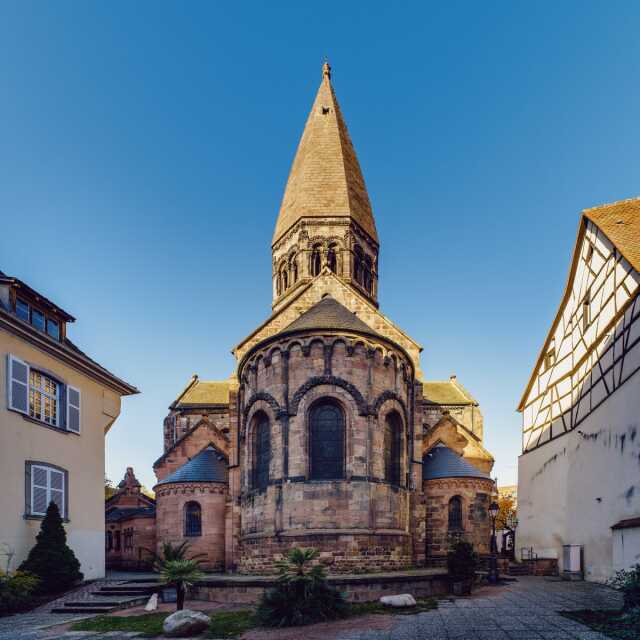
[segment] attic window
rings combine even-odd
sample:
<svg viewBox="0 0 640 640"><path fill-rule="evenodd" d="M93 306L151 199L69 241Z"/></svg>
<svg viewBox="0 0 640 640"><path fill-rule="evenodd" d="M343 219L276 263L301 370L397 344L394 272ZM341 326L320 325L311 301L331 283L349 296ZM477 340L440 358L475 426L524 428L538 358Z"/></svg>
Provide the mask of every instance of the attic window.
<svg viewBox="0 0 640 640"><path fill-rule="evenodd" d="M328 107L322 106L321 111L322 109L322 115L327 115L329 112L330 114L330 107Z"/></svg>
<svg viewBox="0 0 640 640"><path fill-rule="evenodd" d="M546 352L544 361L545 363L545 370L549 369L555 364L556 358L555 348L551 348Z"/></svg>
<svg viewBox="0 0 640 640"><path fill-rule="evenodd" d="M591 260L593 256L594 252L594 248L593 244L589 243L587 251L586 258L588 264Z"/></svg>

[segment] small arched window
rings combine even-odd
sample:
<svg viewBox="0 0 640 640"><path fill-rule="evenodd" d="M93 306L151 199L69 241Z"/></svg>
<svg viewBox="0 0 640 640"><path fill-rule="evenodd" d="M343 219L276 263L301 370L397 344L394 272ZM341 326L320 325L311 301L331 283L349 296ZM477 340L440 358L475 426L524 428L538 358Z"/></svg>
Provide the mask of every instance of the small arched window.
<svg viewBox="0 0 640 640"><path fill-rule="evenodd" d="M312 250L311 259L311 275L315 276L319 275L321 268L321 247L319 244L315 244Z"/></svg>
<svg viewBox="0 0 640 640"><path fill-rule="evenodd" d="M364 257L363 252L360 246L356 245L354 252L354 263L353 276L354 280L361 284L362 284L363 280L363 268L364 270L363 257Z"/></svg>
<svg viewBox="0 0 640 640"><path fill-rule="evenodd" d="M449 500L448 511L448 529L451 531L459 531L463 529L462 500L460 496L454 496Z"/></svg>
<svg viewBox="0 0 640 640"><path fill-rule="evenodd" d="M363 285L366 291L370 293L372 292L372 261L371 257L367 255L364 260L363 277Z"/></svg>
<svg viewBox="0 0 640 640"><path fill-rule="evenodd" d="M288 287L288 275L286 267L284 267L281 272L282 286L283 292L284 290L285 292Z"/></svg>
<svg viewBox="0 0 640 640"><path fill-rule="evenodd" d="M340 479L344 477L344 459L345 425L344 415L338 404L330 400L323 400L314 405L310 413L310 479L315 480L327 480Z"/></svg>
<svg viewBox="0 0 640 640"><path fill-rule="evenodd" d="M291 283L294 284L297 282L298 278L298 271L297 258L295 255L291 260L290 265L291 279Z"/></svg>
<svg viewBox="0 0 640 640"><path fill-rule="evenodd" d="M331 244L328 249L327 258L328 267L332 272L337 273L337 247L335 244Z"/></svg>
<svg viewBox="0 0 640 640"><path fill-rule="evenodd" d="M185 537L197 537L202 535L202 525L201 508L198 502L191 501L186 503L184 510L185 516L184 523L184 533Z"/></svg>
<svg viewBox="0 0 640 640"><path fill-rule="evenodd" d="M384 428L384 450L385 480L393 484L399 485L401 477L401 443L402 421L398 413L394 411L386 416Z"/></svg>
<svg viewBox="0 0 640 640"><path fill-rule="evenodd" d="M254 454L253 487L256 489L266 489L269 481L269 469L271 454L270 426L268 418L265 413L259 413L256 417L253 439L254 445Z"/></svg>

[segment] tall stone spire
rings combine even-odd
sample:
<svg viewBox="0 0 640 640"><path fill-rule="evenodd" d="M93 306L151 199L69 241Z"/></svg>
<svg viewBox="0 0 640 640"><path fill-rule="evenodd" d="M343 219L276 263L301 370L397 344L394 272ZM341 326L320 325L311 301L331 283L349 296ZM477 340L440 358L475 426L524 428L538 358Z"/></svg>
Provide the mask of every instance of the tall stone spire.
<svg viewBox="0 0 640 640"><path fill-rule="evenodd" d="M359 163L331 83L331 66L325 61L322 70L322 80L302 135L287 183L273 237L273 245L299 221L306 218L338 217L352 219L377 245L378 239L372 209Z"/></svg>

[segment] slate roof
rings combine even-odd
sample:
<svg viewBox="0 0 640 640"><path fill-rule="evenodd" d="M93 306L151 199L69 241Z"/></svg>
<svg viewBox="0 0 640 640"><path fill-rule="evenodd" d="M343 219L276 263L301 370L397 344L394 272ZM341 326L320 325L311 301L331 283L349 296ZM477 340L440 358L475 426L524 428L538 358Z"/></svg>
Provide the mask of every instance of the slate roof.
<svg viewBox="0 0 640 640"><path fill-rule="evenodd" d="M382 337L378 333L361 320L352 312L332 297L326 296L279 332L284 333L319 329L352 331Z"/></svg>
<svg viewBox="0 0 640 640"><path fill-rule="evenodd" d="M116 522L128 519L134 517L155 517L155 507L138 507L134 508L116 508L108 511L105 517L107 522Z"/></svg>
<svg viewBox="0 0 640 640"><path fill-rule="evenodd" d="M436 404L451 405L463 405L476 404L474 398L469 395L467 391L458 384L450 380L448 381L432 381L423 383L423 397L425 401Z"/></svg>
<svg viewBox="0 0 640 640"><path fill-rule="evenodd" d="M205 482L216 482L227 483L227 462L223 455L218 452L213 446L209 446L164 479L159 482L157 486L172 483Z"/></svg>
<svg viewBox="0 0 640 640"><path fill-rule="evenodd" d="M346 217L352 219L377 242L378 238L371 205L359 163L331 83L331 69L326 63L323 67L323 77L304 129L289 175L273 237L273 243L277 242L297 221L303 218Z"/></svg>
<svg viewBox="0 0 640 640"><path fill-rule="evenodd" d="M437 445L428 452L423 458L423 479L426 480L443 478L462 477L482 478L488 479L491 477L486 473L481 471L468 462L463 458L447 447L443 445Z"/></svg>

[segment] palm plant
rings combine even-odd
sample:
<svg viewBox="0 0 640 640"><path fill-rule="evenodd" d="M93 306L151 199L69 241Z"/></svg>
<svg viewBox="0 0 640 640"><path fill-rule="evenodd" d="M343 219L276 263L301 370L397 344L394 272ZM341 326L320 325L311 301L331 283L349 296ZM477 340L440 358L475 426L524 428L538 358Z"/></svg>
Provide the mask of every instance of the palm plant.
<svg viewBox="0 0 640 640"><path fill-rule="evenodd" d="M161 573L165 563L170 561L191 559L199 562L207 555L203 553L191 555L188 559L187 554L191 544L187 541L183 541L182 543L175 545L170 542L166 542L162 544L160 554L156 553L148 549L144 549L151 555L154 570Z"/></svg>
<svg viewBox="0 0 640 640"><path fill-rule="evenodd" d="M165 560L160 571L160 578L163 583L168 586L175 586L177 595L177 606L176 610L182 610L184 606L184 602L187 591L196 582L203 577L203 573L200 569L198 560L181 558L183 559L177 559Z"/></svg>
<svg viewBox="0 0 640 640"><path fill-rule="evenodd" d="M286 559L276 563L279 573L275 588L266 591L256 613L258 621L264 626L277 627L308 624L340 617L346 614L347 605L343 595L328 583L323 565L311 564L319 555L318 550L293 548L289 552Z"/></svg>

